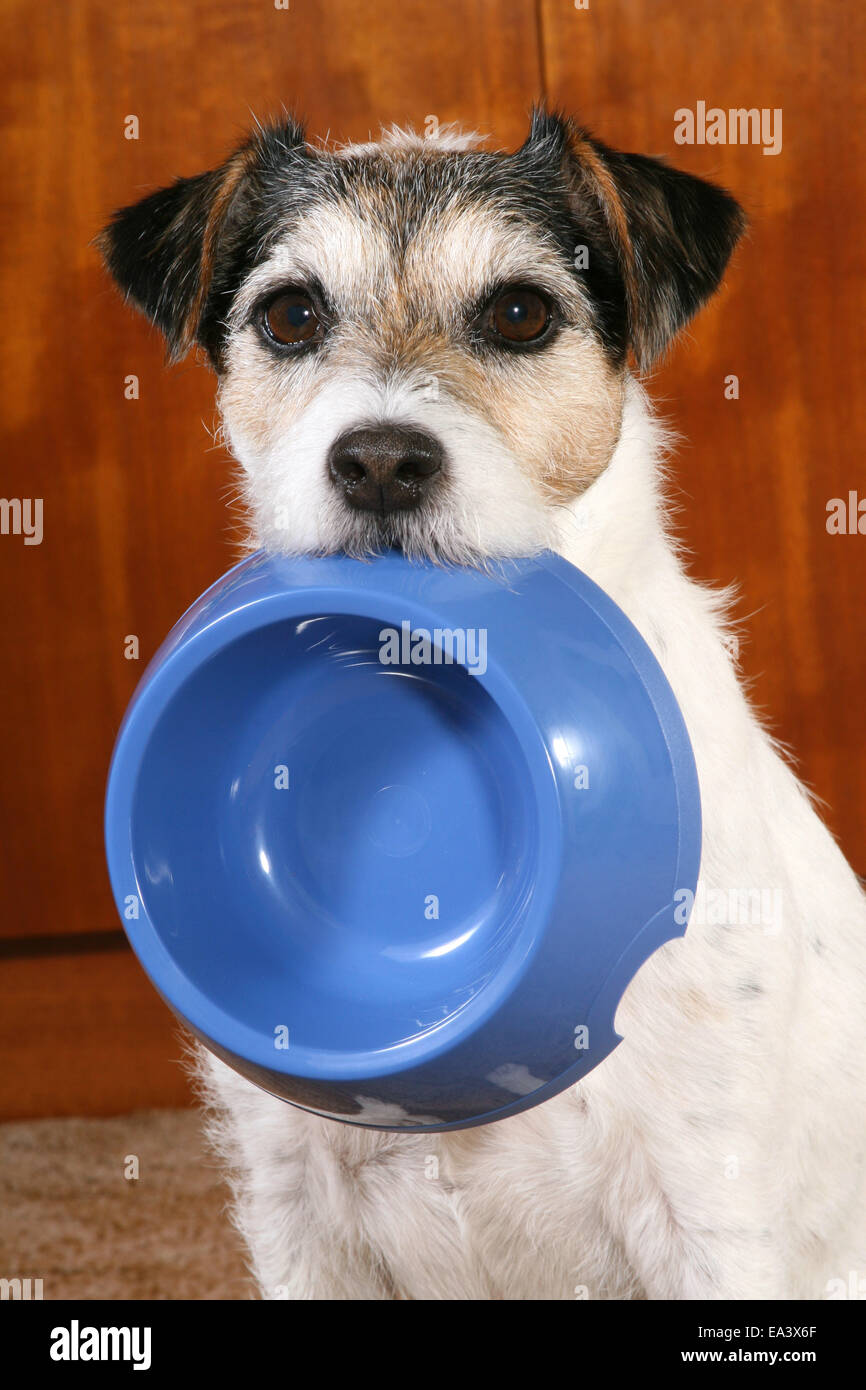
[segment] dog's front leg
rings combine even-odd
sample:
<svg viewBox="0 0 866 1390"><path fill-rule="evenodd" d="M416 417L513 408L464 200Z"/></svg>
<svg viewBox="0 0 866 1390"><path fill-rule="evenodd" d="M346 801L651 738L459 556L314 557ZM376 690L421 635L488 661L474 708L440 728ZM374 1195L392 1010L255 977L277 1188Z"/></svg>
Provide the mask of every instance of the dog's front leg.
<svg viewBox="0 0 866 1390"><path fill-rule="evenodd" d="M492 1296L489 1285L467 1242L451 1184L439 1171L439 1136L379 1132L324 1119L282 1102L249 1083L203 1049L197 1049L196 1069L210 1109L209 1136L232 1176L235 1221L249 1249L252 1269L264 1298L299 1300L483 1299Z"/></svg>
<svg viewBox="0 0 866 1390"><path fill-rule="evenodd" d="M617 1026L627 1039L585 1083L592 1107L600 1109L609 1165L605 1202L607 1217L648 1299L757 1299L797 1297L789 1263L791 1189L786 1195L789 1137L772 1101L782 1088L778 1057L754 1011L746 1022L721 996L718 979L691 967L691 956L674 942L649 961L630 986L617 1015Z"/></svg>
<svg viewBox="0 0 866 1390"><path fill-rule="evenodd" d="M435 1171L437 1136L382 1133L343 1125L284 1106L276 1118L283 1135L265 1155L260 1150L239 1188L237 1218L253 1255L256 1273L264 1298L335 1300L477 1300L491 1297L490 1286L464 1235L447 1180Z"/></svg>
<svg viewBox="0 0 866 1390"><path fill-rule="evenodd" d="M792 1298L798 1296L787 1277L779 1249L758 1210L758 1194L738 1190L736 1199L713 1190L715 1173L695 1171L690 1175L697 1188L703 1178L705 1185L703 1202L678 1201L679 1174L651 1165L648 1154L632 1155L630 1180L635 1186L632 1201L620 1212L617 1224L622 1248L648 1300L728 1300Z"/></svg>
<svg viewBox="0 0 866 1390"><path fill-rule="evenodd" d="M364 1135L294 1108L251 1084L202 1048L196 1046L194 1065L208 1110L208 1132L211 1143L228 1170L233 1196L232 1216L248 1248L250 1266L263 1298L296 1300L387 1299L399 1296L381 1258L377 1257L364 1231L363 1214L352 1197L351 1156L341 1150L340 1137L364 1139Z"/></svg>

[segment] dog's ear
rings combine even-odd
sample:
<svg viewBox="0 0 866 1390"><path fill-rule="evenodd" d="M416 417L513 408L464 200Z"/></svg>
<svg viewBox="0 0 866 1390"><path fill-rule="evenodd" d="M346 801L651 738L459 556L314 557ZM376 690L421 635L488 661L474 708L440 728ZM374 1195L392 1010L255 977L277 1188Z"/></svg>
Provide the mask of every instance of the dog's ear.
<svg viewBox="0 0 866 1390"><path fill-rule="evenodd" d="M236 237L250 193L254 167L278 135L283 149L303 144L304 130L291 120L277 132L265 130L242 146L220 168L177 181L116 212L95 241L107 267L127 296L165 335L170 361L180 361L200 337L218 260L227 245ZM212 353L212 343L203 342Z"/></svg>
<svg viewBox="0 0 866 1390"><path fill-rule="evenodd" d="M535 110L525 152L537 151L558 162L577 216L586 215L587 203L599 210L614 247L624 287L630 345L640 368L648 367L717 288L735 244L746 227L746 213L724 188L673 168L660 159L616 151L603 144L566 117Z"/></svg>

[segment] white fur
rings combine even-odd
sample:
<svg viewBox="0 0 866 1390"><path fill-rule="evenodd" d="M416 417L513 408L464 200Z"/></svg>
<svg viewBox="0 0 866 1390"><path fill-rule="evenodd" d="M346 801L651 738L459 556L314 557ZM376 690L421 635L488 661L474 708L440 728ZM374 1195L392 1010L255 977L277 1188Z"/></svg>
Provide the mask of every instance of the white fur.
<svg viewBox="0 0 866 1390"><path fill-rule="evenodd" d="M479 413L462 408L436 386L432 398L430 380L412 369L388 376L359 379L357 372L334 372L273 446L260 450L236 428L227 427L228 438L245 471L244 490L254 522L257 544L275 550L294 553L341 548L349 541L352 516L336 493L326 471L328 448L340 434L362 424L401 424L427 430L444 446L449 461L447 494L434 512L424 514L424 540L437 540L440 550L462 560L490 555L524 555L544 547L550 536L550 512L500 435Z"/></svg>
<svg viewBox="0 0 866 1390"><path fill-rule="evenodd" d="M630 382L621 438L608 468L574 505L545 511L547 540L601 585L632 619L658 657L680 703L696 755L705 811L701 891L725 895L774 890L782 918L713 923L711 910L697 914L685 937L658 950L631 982L617 1014L621 1046L574 1089L519 1116L473 1130L437 1135L407 1135L367 1131L316 1117L268 1096L203 1053L200 1068L216 1111L212 1134L233 1170L239 1220L264 1297L460 1299L685 1298L819 1298L866 1277L866 1185L864 1179L866 1068L866 907L858 881L797 780L747 703L727 648L724 600L689 579L663 522L661 439L639 387ZM323 406L306 417L306 447L316 452L329 432ZM520 502L503 514L500 490L497 524L522 549ZM275 459L271 501L280 490ZM320 498L305 500L310 519Z"/></svg>

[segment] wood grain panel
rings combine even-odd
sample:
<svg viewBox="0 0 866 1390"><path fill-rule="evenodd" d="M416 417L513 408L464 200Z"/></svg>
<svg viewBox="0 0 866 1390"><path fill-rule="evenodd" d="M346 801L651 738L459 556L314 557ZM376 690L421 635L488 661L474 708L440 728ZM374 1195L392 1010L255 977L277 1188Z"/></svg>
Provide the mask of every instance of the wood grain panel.
<svg viewBox="0 0 866 1390"><path fill-rule="evenodd" d="M5 79L0 86L0 111L7 144L2 187L0 285L4 316L0 363L4 394L3 496L44 499L44 540L26 547L21 537L0 536L0 618L9 665L0 690L0 727L4 729L0 933L7 935L116 928L103 865L101 815L104 781L115 730L144 664L181 610L231 562L237 533L224 506L232 485L228 460L211 446L213 378L192 361L168 373L158 335L128 312L109 284L89 243L112 209L175 177L216 164L258 117L276 114L285 103L308 116L311 134L359 139L385 121L463 120L517 142L539 79L535 8L530 0L416 0L358 5L355 0L294 0L288 12L264 0L177 5L171 0L84 0L46 10L25 0L6 0L3 23ZM139 637L141 660L124 659L124 638ZM124 399L124 379L139 377L139 400ZM139 117L140 139L123 138L128 115Z"/></svg>
<svg viewBox="0 0 866 1390"><path fill-rule="evenodd" d="M827 817L856 868L866 874L866 775L862 713L866 668L863 603L866 586L866 536L827 534L827 499L866 494L863 319L866 308L866 244L860 230L866 210L866 87L863 82L866 12L863 7L746 0L660 4L655 0L625 0L578 11L570 0L541 0L541 24L549 98L577 115L610 145L668 157L680 167L726 184L743 202L751 218L751 232L737 252L724 289L651 381L652 393L684 439L675 467L683 532L694 553L694 573L718 583L739 582L738 614L748 620L742 662L772 729L798 753L801 773L827 803ZM674 112L700 102L709 107L782 109L782 152L767 157L754 145L677 145ZM724 399L724 377L739 376L740 400Z"/></svg>
<svg viewBox="0 0 866 1390"><path fill-rule="evenodd" d="M215 164L258 118L290 106L306 116L312 134L361 139L385 121L460 120L514 146L524 135L526 108L542 88L614 144L659 155L728 184L747 206L753 224L722 293L651 381L652 391L685 437L676 470L683 531L695 552L695 572L718 583L739 579L749 632L743 661L776 731L798 748L805 776L829 804L829 817L854 865L866 872L866 810L861 705L866 664L861 613L866 572L866 537L826 534L827 498L866 491L862 381L864 96L861 69L866 11L777 0L679 3L619 0L578 10L567 0L293 0L287 12L266 1L83 0L49 8L8 0L0 17L0 110L6 152L0 198L2 496L44 500L43 544L0 535L0 617L5 663L0 684L0 936L38 938L117 930L103 865L101 815L105 773L116 727L145 662L180 612L234 557L230 465L211 445L213 378L194 361L167 372L158 335L128 313L104 276L90 242L111 209L170 179ZM123 951L0 962L0 1116L115 1112L188 1101L174 1023L131 956ZM701 100L709 105L783 108L783 151L773 158L750 146L676 146L673 112ZM724 400L723 378L733 371L740 378L740 401ZM139 637L141 661L123 659L127 634ZM140 399L124 400L124 377L139 377ZM140 119L140 139L122 137L128 115Z"/></svg>
<svg viewBox="0 0 866 1390"><path fill-rule="evenodd" d="M192 1092L180 1062L184 1050L183 1031L150 984L130 950L14 960L2 962L3 1004L0 1014L0 1121L50 1115L117 1114L143 1108L192 1104Z"/></svg>

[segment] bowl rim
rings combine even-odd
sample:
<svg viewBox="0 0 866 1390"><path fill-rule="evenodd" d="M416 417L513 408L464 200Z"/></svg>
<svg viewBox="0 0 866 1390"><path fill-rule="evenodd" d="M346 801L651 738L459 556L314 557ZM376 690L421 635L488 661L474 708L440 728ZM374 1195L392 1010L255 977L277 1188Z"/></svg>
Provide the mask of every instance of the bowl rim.
<svg viewBox="0 0 866 1390"><path fill-rule="evenodd" d="M393 580L349 589L343 581L315 584L286 580L287 572L362 566L368 577L376 566L344 556L285 557L260 551L243 559L218 578L181 616L143 673L119 730L109 772L104 824L110 877L124 928L154 986L173 1010L202 1040L266 1073L332 1083L371 1079L412 1071L457 1049L508 1003L538 951L549 920L559 910L565 854L561 794L547 742L517 681L489 651L487 672L472 674L499 708L522 749L536 792L539 862L534 885L531 949L497 995L486 986L471 1005L428 1032L391 1048L364 1052L326 1052L313 1048L316 1059L311 1066L293 1042L290 1052L275 1050L272 1037L249 1028L199 990L166 949L147 913L137 877L134 881L141 917L127 921L121 904L131 890L133 858L129 812L147 740L142 734L151 731L175 692L216 651L255 629L293 617L315 616L325 595L330 610L377 619L399 604L401 615L425 627L451 626L439 608L394 588ZM530 569L544 570L591 610L629 660L651 706L666 747L678 818L674 883L694 888L698 878L701 842L700 792L693 752L681 710L661 666L632 620L590 577L555 552L544 553L501 562L502 570L519 578ZM660 904L641 926L593 993L589 1014L598 1024L599 1048L531 1094L478 1118L417 1129L462 1128L523 1110L559 1092L603 1059L620 1040L612 1022L616 1005L631 977L660 944L685 933L685 925L675 925L670 905ZM233 588L240 577L259 571L268 578L263 592L234 602ZM400 559L401 572L456 569ZM158 701L167 670L172 678L172 691ZM477 579L492 577L472 570ZM549 856L542 869L541 852Z"/></svg>
<svg viewBox="0 0 866 1390"><path fill-rule="evenodd" d="M256 1067L314 1081L354 1081L396 1074L434 1060L454 1050L506 1006L540 947L559 890L564 852L560 795L546 742L518 686L488 652L487 671L472 676L498 708L524 758L533 785L537 848L530 903L504 964L471 1000L434 1026L402 1042L378 1049L330 1051L293 1042L290 1050L274 1049L273 1035L251 1027L200 988L192 974L180 967L148 912L131 840L136 786L151 735L181 688L213 657L251 633L290 620L330 612L383 620L380 605L399 603L401 615L417 627L448 626L441 612L406 595L382 589L344 590L332 585L279 589L219 614L173 643L174 634L193 610L260 556L252 556L225 573L178 622L141 677L118 734L110 764L105 805L105 830L109 873L118 905L133 894L138 898L139 917L122 920L128 938L156 988L172 1009L198 1032Z"/></svg>

